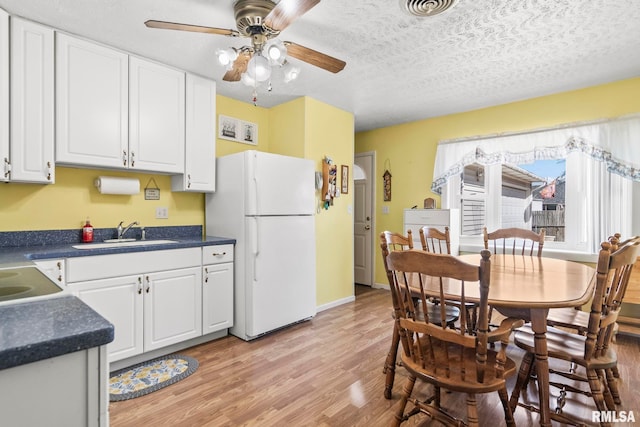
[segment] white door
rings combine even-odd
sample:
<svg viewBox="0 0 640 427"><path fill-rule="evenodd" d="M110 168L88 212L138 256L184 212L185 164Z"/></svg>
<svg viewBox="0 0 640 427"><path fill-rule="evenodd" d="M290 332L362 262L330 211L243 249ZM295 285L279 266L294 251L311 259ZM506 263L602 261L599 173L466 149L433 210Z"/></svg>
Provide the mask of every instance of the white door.
<svg viewBox="0 0 640 427"><path fill-rule="evenodd" d="M152 350L200 336L202 332L202 272L200 266L191 268L160 272L145 275L143 280L144 292L144 352Z"/></svg>
<svg viewBox="0 0 640 427"><path fill-rule="evenodd" d="M315 220L313 216L297 216L277 217L249 217L245 218L248 232L246 279L246 335L253 337L286 325L314 316L316 312Z"/></svg>
<svg viewBox="0 0 640 427"><path fill-rule="evenodd" d="M138 58L130 57L129 92L129 111L130 115L129 130L129 167L133 169L173 173L184 173L185 113L185 73L168 67Z"/></svg>
<svg viewBox="0 0 640 427"><path fill-rule="evenodd" d="M366 178L354 180L354 185L355 189L354 196L354 282L372 287L373 269L374 264L372 256L375 252L373 250L373 241L374 227L372 203L373 197L373 183L375 155L373 152L355 154L354 164L360 167L363 171Z"/></svg>
<svg viewBox="0 0 640 427"><path fill-rule="evenodd" d="M248 151L245 158L247 174L246 209L246 215L313 215L315 206L315 175L314 164L312 160L255 151Z"/></svg>
<svg viewBox="0 0 640 427"><path fill-rule="evenodd" d="M9 68L9 16L4 10L0 9L0 166L0 181L4 181L8 180L9 162Z"/></svg>
<svg viewBox="0 0 640 427"><path fill-rule="evenodd" d="M56 39L56 160L61 163L119 168L125 168L128 149L128 55L119 51L62 34L57 34Z"/></svg>
<svg viewBox="0 0 640 427"><path fill-rule="evenodd" d="M11 59L10 84L11 90L10 136L10 148L12 168L10 177L12 181L54 183L54 34L53 29L27 21L11 17Z"/></svg>

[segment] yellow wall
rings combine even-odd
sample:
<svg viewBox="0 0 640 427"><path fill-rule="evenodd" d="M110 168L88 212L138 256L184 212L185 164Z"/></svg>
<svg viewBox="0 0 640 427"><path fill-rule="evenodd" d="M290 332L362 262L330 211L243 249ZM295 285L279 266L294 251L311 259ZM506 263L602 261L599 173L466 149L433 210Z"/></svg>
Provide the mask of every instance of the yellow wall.
<svg viewBox="0 0 640 427"><path fill-rule="evenodd" d="M353 269L353 183L351 172L348 194L341 194L327 210L323 209L316 215L317 287L317 304L321 305L352 296L354 292ZM335 108L310 98L305 98L305 121L307 125L305 129L305 157L316 161L316 170L322 171L322 160L326 155L332 159L338 170L337 186L341 186L340 173L341 165L347 165L352 172L354 153L354 119L352 114ZM318 203L320 203L320 193L318 190Z"/></svg>
<svg viewBox="0 0 640 427"><path fill-rule="evenodd" d="M437 144L439 140L555 126L559 124L615 117L640 111L640 77L608 84L457 114L445 116L359 133L355 137L355 152L376 151L376 187L378 191L375 202L376 216L376 235L385 230L402 230L402 210L417 205L421 207L424 198L435 197L440 208L440 199L430 191ZM392 201L383 203L382 186L382 175L384 171L385 160L389 161L392 178ZM378 249L376 256L375 283L386 284L386 277ZM382 214L382 206L389 206L389 215Z"/></svg>
<svg viewBox="0 0 640 427"><path fill-rule="evenodd" d="M170 177L165 175L60 167L56 167L56 183L52 185L20 184L0 184L0 231L79 229L88 216L95 228L115 228L120 221L130 222L136 220L145 226L188 225L205 225L204 194L172 192ZM353 162L354 130L353 115L309 98L300 98L273 108L269 109L217 95L217 113L258 124L258 145L250 145L217 138L216 156L254 149L316 160L317 170L321 170L321 159L326 155L331 156L338 165L347 164L351 170ZM348 210L352 203L352 192L338 199L330 210L316 216L318 306L353 296L353 268L352 217ZM160 187L161 198L157 201L145 201L143 192L130 196L101 195L92 183L98 175L139 178L142 189L147 185ZM164 205L169 209L169 219L155 219L155 208ZM152 177L156 183L148 183Z"/></svg>

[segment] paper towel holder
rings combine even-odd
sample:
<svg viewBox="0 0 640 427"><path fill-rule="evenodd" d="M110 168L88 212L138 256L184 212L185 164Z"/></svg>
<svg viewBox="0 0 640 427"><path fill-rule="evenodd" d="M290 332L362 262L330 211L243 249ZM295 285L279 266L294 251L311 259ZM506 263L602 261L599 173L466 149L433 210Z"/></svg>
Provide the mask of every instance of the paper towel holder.
<svg viewBox="0 0 640 427"><path fill-rule="evenodd" d="M138 194L140 190L139 180L135 178L112 177L106 176L99 176L94 181L95 186L101 194L129 195Z"/></svg>

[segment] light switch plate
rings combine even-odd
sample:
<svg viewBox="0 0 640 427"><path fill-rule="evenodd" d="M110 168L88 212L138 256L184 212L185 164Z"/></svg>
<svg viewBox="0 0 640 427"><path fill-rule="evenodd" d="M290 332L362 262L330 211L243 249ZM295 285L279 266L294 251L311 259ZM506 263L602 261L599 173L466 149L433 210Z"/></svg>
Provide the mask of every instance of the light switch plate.
<svg viewBox="0 0 640 427"><path fill-rule="evenodd" d="M382 214L389 214L389 207L387 206L382 206Z"/></svg>
<svg viewBox="0 0 640 427"><path fill-rule="evenodd" d="M166 207L156 207L156 210L155 215L156 219L168 219L168 208Z"/></svg>

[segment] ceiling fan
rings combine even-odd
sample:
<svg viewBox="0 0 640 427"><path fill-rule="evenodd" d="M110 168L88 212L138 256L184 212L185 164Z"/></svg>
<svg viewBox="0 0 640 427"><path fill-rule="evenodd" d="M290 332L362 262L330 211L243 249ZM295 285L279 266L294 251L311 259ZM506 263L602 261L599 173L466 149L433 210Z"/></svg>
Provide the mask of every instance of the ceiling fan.
<svg viewBox="0 0 640 427"><path fill-rule="evenodd" d="M251 79L258 82L267 80L271 70L270 66L277 65L288 66L285 56L289 56L334 73L341 71L345 67L346 62L325 54L289 41L281 41L275 38L296 19L318 4L321 0L281 0L277 2L272 0L236 0L233 4L237 30L193 25L153 20L146 21L145 25L150 28L154 28L206 33L231 37L246 37L251 39L251 46L225 49L217 52L219 61L227 66L227 72L222 79L229 82L244 80L247 73ZM295 79L297 72L293 69Z"/></svg>

